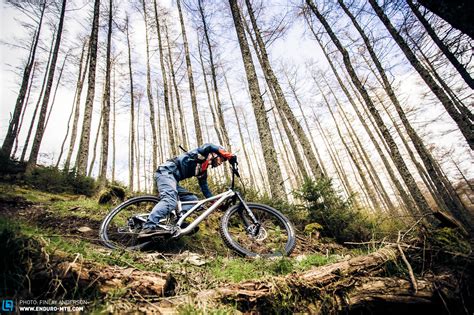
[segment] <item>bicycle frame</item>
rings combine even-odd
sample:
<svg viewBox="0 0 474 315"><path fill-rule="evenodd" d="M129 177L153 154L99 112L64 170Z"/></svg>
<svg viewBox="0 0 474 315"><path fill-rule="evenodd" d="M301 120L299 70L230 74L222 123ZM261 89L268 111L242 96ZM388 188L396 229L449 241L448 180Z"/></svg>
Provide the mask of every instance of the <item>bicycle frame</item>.
<svg viewBox="0 0 474 315"><path fill-rule="evenodd" d="M205 199L196 201L192 201L178 202L178 210L180 213L183 205L196 204L182 216L179 219L176 225L181 228L181 226L187 217L188 217L198 209L204 204L211 201L216 200L214 204L196 218L190 225L183 229L178 230L172 237L177 237L181 235L189 234L192 230L214 211L226 200L233 197L237 194L234 190L230 189L229 190L215 196Z"/></svg>
<svg viewBox="0 0 474 315"><path fill-rule="evenodd" d="M194 228L198 225L207 217L219 207L222 203L230 198L237 198L240 202L240 206L244 208L252 220L254 224L258 226L257 231L258 233L259 223L248 206L238 192L234 191L234 177L236 176L240 177L237 166L232 164L232 180L231 187L226 191L222 193L212 197L206 199L194 201L186 201L182 202L178 201L178 206L177 210L179 214L182 210L182 205L189 205L194 204L194 206L178 219L177 226L179 228L177 232L173 235L174 238L179 236L188 234L192 232ZM182 229L180 228L186 218L190 216L194 212L199 209L204 203L216 200L212 206L210 207L189 224L186 228Z"/></svg>

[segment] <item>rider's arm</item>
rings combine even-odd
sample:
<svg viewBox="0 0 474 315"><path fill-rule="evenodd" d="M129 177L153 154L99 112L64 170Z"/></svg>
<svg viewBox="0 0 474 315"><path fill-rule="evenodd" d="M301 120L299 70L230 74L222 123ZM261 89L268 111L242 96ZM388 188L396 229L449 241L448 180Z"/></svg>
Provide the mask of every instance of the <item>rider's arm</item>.
<svg viewBox="0 0 474 315"><path fill-rule="evenodd" d="M207 177L207 170L204 174L198 177L198 182L201 190L205 198L209 198L213 196L213 195L208 186Z"/></svg>
<svg viewBox="0 0 474 315"><path fill-rule="evenodd" d="M234 155L230 152L226 151L223 147L215 145L210 143L206 143L197 149L200 154L205 157L210 153L215 153L219 155L225 159L226 160L228 160Z"/></svg>

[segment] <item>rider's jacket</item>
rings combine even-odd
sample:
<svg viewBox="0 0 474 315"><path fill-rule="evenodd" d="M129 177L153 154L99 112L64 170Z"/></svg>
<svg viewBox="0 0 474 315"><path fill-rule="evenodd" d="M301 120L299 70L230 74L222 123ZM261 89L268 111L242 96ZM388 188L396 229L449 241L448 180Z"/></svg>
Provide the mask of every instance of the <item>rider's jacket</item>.
<svg viewBox="0 0 474 315"><path fill-rule="evenodd" d="M226 160L230 159L232 157L232 153L228 152L222 147L207 142L206 144L182 154L170 160L168 160L176 164L177 169L174 173L176 180L179 181L195 176L199 178L198 179L201 190L206 198L208 198L212 196L207 183L207 169L212 159L219 156Z"/></svg>

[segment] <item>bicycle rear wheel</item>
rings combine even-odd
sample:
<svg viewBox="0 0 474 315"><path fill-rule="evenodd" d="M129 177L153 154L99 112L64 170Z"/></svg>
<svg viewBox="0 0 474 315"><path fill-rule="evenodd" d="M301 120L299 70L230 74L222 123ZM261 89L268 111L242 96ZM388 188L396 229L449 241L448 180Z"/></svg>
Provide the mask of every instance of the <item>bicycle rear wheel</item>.
<svg viewBox="0 0 474 315"><path fill-rule="evenodd" d="M159 198L155 196L139 196L128 200L119 205L110 212L104 219L101 225L99 233L100 238L103 244L108 247L114 249L140 249L150 243L150 241L141 241L137 239L138 234L142 228L154 206L159 202Z"/></svg>
<svg viewBox="0 0 474 315"><path fill-rule="evenodd" d="M234 250L241 255L251 257L255 257L259 256L264 257L285 256L290 254L294 248L296 243L294 228L288 219L277 210L265 205L253 203L247 203L248 206L260 225L255 225L247 212L238 205L234 206L227 211L222 218L220 230L222 237L227 246Z"/></svg>

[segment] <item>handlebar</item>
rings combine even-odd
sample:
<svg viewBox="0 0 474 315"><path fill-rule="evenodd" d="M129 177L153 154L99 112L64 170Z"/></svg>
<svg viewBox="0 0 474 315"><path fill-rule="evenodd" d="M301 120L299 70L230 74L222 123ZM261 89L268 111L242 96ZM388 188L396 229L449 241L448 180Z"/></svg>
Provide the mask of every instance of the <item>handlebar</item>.
<svg viewBox="0 0 474 315"><path fill-rule="evenodd" d="M235 183L235 176L239 177L240 179L240 176L238 168L238 162L236 161L233 163L231 163L232 177L231 185L231 189L234 189Z"/></svg>

